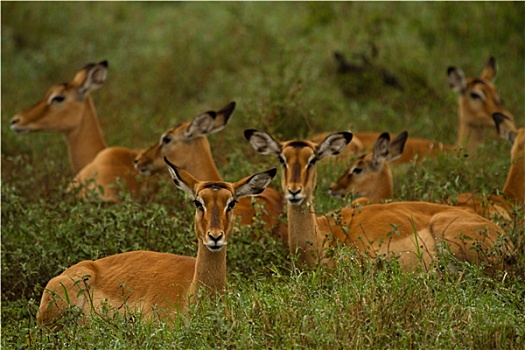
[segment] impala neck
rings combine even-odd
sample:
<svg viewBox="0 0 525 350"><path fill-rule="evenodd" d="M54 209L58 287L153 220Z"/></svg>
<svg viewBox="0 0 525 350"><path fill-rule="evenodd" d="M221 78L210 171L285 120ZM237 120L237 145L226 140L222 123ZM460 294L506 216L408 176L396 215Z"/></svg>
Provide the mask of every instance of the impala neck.
<svg viewBox="0 0 525 350"><path fill-rule="evenodd" d="M83 168L94 159L97 154L106 147L106 145L98 120L97 115L91 96L87 97L82 114L81 122L78 127L66 134L69 156L72 167L75 174L79 172Z"/></svg>
<svg viewBox="0 0 525 350"><path fill-rule="evenodd" d="M479 125L472 125L468 123L468 116L465 111L462 105L461 99L460 97L459 108L459 121L458 136L457 145L464 148L469 152L474 152L478 146L484 142L484 136L483 127Z"/></svg>
<svg viewBox="0 0 525 350"><path fill-rule="evenodd" d="M194 277L188 294L190 303L194 303L198 292L200 288L206 288L212 298L215 294L220 293L224 290L226 278L226 246L219 252L212 252L199 241Z"/></svg>
<svg viewBox="0 0 525 350"><path fill-rule="evenodd" d="M299 254L299 262L308 266L316 264L321 260L323 252L323 244L324 238L319 232L317 222L317 218L314 211L311 198L308 198L308 201L305 200L301 205L297 206L288 204L287 208L288 230L288 242L291 255Z"/></svg>
<svg viewBox="0 0 525 350"><path fill-rule="evenodd" d="M525 204L525 185L524 181L525 175L525 158L521 157L516 157L518 158L513 160L503 191L504 195L510 199L524 206Z"/></svg>
<svg viewBox="0 0 525 350"><path fill-rule="evenodd" d="M187 166L181 166L196 178L203 181L222 181L222 180L215 162L212 156L210 145L206 137L200 137L195 139L191 140L193 144L191 148L191 153L187 155L192 159L185 165Z"/></svg>

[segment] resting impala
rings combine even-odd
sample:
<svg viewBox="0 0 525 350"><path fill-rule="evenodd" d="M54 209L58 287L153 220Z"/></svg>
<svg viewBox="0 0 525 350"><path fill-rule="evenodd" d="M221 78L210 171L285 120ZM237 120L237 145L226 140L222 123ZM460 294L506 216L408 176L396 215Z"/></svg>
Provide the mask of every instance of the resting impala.
<svg viewBox="0 0 525 350"><path fill-rule="evenodd" d="M211 151L210 144L205 136L223 129L227 124L235 107L235 102L232 102L217 112L209 111L196 117L193 121L182 123L168 130L161 135L160 141L138 155L134 161L136 170L146 176L153 175L165 170L164 156L172 162L197 178L210 181L222 181ZM279 192L268 188L255 199L263 203L266 211L262 216L265 226L271 229L273 233L278 234L286 241L287 227L281 221L279 217L283 211L283 199ZM241 216L241 225L251 225L255 212L251 202L251 198L242 198L235 208L235 216Z"/></svg>
<svg viewBox="0 0 525 350"><path fill-rule="evenodd" d="M426 155L436 155L440 153L453 151L458 146L465 149L469 153L473 152L485 141L484 129L492 130L493 126L492 114L499 113L505 116L513 123L513 116L505 107L494 84L497 71L496 61L494 57L490 57L480 76L472 78L465 78L465 74L461 69L454 67L449 67L447 71L449 87L459 94L458 103L459 127L456 145L447 145L440 142L425 139L411 138L407 140L405 150L400 158L395 162L409 162L416 158L420 159ZM353 134L365 150L372 148L380 133L374 132L359 132ZM350 155L356 154L354 149L346 149L338 158L342 161L346 161ZM327 134L322 134L312 137L313 142L321 142Z"/></svg>
<svg viewBox="0 0 525 350"><path fill-rule="evenodd" d="M75 174L91 162L100 151L107 147L98 121L95 107L90 92L99 88L103 85L106 79L108 67L107 60L96 64L90 63L80 70L70 82L52 86L44 96L44 98L28 109L14 116L11 120L11 129L17 133L25 133L41 131L53 131L63 133L66 137L69 156L72 168Z"/></svg>
<svg viewBox="0 0 525 350"><path fill-rule="evenodd" d="M381 204L374 204L357 208L349 207L341 209L339 213L316 216L313 206L313 194L316 183L316 162L326 157L339 154L352 138L352 134L347 132L333 133L318 144L309 140L278 141L268 134L254 130L245 130L245 136L257 152L278 158L283 167L282 188L287 201L288 235L290 254L299 254L299 262L308 266L321 262L332 264L325 251L329 245L347 244L355 247L365 255L371 257L396 255L401 266L410 271L418 266L428 269L436 257L436 250L444 250L444 243L449 246L449 251L458 259L476 263L487 261L494 264L501 263L508 250L514 249L511 243L499 244L504 233L498 226L482 217L466 210L448 206L422 202L408 202Z"/></svg>
<svg viewBox="0 0 525 350"><path fill-rule="evenodd" d="M502 192L504 196L492 195L487 198L478 198L475 193L462 193L453 201L453 205L467 208L487 218L491 219L498 216L511 221L517 206L523 211L525 204L525 172L524 155L525 133L523 128L516 130L513 122L501 114L496 113L493 117L501 137L510 141L513 145L511 152L511 166ZM343 196L349 192L353 192L368 198L369 202L377 203L392 198L393 184L391 172L386 166L377 171L373 171L373 166L359 159L346 171L342 177L331 185L330 190L334 195ZM373 157L371 152L365 157Z"/></svg>
<svg viewBox="0 0 525 350"><path fill-rule="evenodd" d="M187 172L166 161L176 186L193 197L196 208L194 226L198 241L197 258L149 251L134 251L115 255L93 261L84 261L77 263L49 281L43 294L37 316L38 322L53 327L69 306L76 306L86 314L93 312L99 312L105 303L122 313L126 307L133 311L141 312L146 318L150 319L157 315L164 319L170 320L173 309L184 312L188 304L196 302L196 296L200 289L205 289L211 296L224 290L226 275L226 246L232 233L234 221L233 208L239 198L256 195L263 191L276 174L276 168L250 176L233 183L218 181L198 181Z"/></svg>
<svg viewBox="0 0 525 350"><path fill-rule="evenodd" d="M376 141L372 151L367 154L363 155L356 160L352 164L337 181L333 182L330 187L330 195L342 197L351 191L359 199L353 202L353 205L360 203L379 203L383 200L391 199L393 194L393 189L392 174L388 163L400 157L403 152L408 135L406 131L397 136L391 143L390 140L390 135L386 132L380 135Z"/></svg>

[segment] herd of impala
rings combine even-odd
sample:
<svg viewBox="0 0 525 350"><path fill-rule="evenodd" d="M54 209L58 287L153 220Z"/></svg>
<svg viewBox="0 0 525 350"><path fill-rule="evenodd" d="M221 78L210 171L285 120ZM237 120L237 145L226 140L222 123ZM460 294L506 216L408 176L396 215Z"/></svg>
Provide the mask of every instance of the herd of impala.
<svg viewBox="0 0 525 350"><path fill-rule="evenodd" d="M209 111L165 131L154 145L144 150L107 146L98 119L91 92L103 85L107 77L108 63L87 64L70 82L50 87L42 100L12 118L11 129L17 133L53 131L65 134L74 178L69 189L82 198L88 198L94 191L103 201L120 202L122 185L134 196L138 195L150 175L168 170L176 186L193 197L196 209L194 223L198 244L197 258L149 251L135 251L77 263L49 281L42 296L37 321L54 328L68 306L77 306L86 313L99 311L106 303L120 311L124 305L151 318L172 319L174 310L184 311L203 288L212 296L224 289L226 274L226 244L232 233L235 215L240 216L240 225L250 225L256 213L250 197L254 196L264 206L263 221L269 231L286 242L292 255L296 255L300 266L310 268L318 264L335 265L335 260L328 250L341 245L353 246L366 257L396 258L403 270L431 270L444 253L458 260L503 269L518 252L502 228L491 220L496 215L505 220L522 219L525 205L524 157L525 129L515 127L513 117L503 106L497 90L493 83L496 73L496 59L490 58L480 77L466 78L462 70L454 67L447 69L450 88L459 94L459 126L457 143L449 146L432 140L409 138L405 131L392 140L387 132L341 132L318 134L306 140L282 141L263 131L245 130L244 136L258 153L276 157L282 169L281 184L282 193L267 187L276 174L276 169L251 175L232 183L223 181L213 159L207 136L226 127L236 105L232 102L217 111ZM388 163L412 161L460 148L472 153L484 140L484 129L493 129L512 144L510 170L501 195L481 199L470 193L460 194L453 205L422 202L383 202L393 197L393 178ZM361 198L335 212L319 215L314 211L313 196L316 186L318 161L329 157L346 163L351 155L361 155L329 189L332 195L341 197L350 192ZM280 219L286 202L287 225Z"/></svg>

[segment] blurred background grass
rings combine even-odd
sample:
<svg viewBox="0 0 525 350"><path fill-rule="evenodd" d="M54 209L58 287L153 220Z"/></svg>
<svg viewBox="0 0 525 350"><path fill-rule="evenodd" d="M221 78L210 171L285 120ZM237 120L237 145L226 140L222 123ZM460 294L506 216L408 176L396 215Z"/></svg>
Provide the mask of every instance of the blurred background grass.
<svg viewBox="0 0 525 350"><path fill-rule="evenodd" d="M277 165L274 160L255 154L241 132L249 127L264 130L282 139L305 137L324 131L409 131L409 135L453 143L457 134L457 96L449 90L446 78L447 66L461 67L468 76L478 75L491 55L496 57L499 69L496 85L519 126L524 126L525 66L525 4L518 2L156 2L1 2L2 66L1 106L2 206L2 305L5 320L29 326L36 310L33 299L39 299L46 280L78 260L96 258L133 249L148 249L193 255L192 210L166 177L162 191L154 197L117 206L77 202L63 191L72 177L63 138L49 133L16 135L9 130L10 117L38 101L52 84L69 81L85 63L109 60L109 72L106 84L92 95L108 145L142 148L151 146L165 129L207 110L216 109L233 100L238 103L228 128L209 137L222 176L229 181ZM509 145L496 139L481 150L481 157L465 159L460 155L451 155L395 168L395 199L440 201L456 193L475 190L490 193L502 188L508 169ZM268 274L268 261L290 268L282 246L268 239L253 243L249 237L265 235L258 225L243 231L229 253L230 268L244 276ZM340 175L341 165L321 166L315 207L320 213L343 206L344 202L326 196L329 183ZM371 57L371 47L378 49L369 71L358 77L338 76L334 52L340 51L352 62L360 62L363 55ZM384 85L378 77L379 70L386 69L400 80L403 90ZM172 227L181 227L181 232L173 234ZM249 249L248 242L261 249ZM279 189L278 179L271 185Z"/></svg>

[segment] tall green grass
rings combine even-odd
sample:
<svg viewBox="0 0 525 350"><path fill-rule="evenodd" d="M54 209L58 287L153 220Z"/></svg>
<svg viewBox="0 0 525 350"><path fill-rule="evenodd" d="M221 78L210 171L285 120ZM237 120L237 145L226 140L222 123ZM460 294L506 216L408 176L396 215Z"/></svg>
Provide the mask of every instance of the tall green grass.
<svg viewBox="0 0 525 350"><path fill-rule="evenodd" d="M67 81L86 63L109 60L108 82L92 94L108 144L142 149L156 142L165 129L207 110L219 108L234 99L238 106L227 128L209 138L222 176L229 181L276 165L274 160L257 155L243 137L244 128L263 129L282 139L305 137L324 131L409 131L409 135L454 143L457 131L456 96L447 87L446 70L449 65L461 67L468 76L478 75L491 54L497 58L499 69L496 85L519 126L524 126L525 5L521 3L313 2L127 2L2 2L2 99L1 103L2 205L2 348L154 349L177 348L413 348L446 349L498 348L517 349L525 347L524 258L518 256L518 271L487 277L478 267L465 265L459 275L448 271L420 275L402 273L395 263L359 263L351 249L345 250L338 269L300 272L286 254L288 249L268 235L260 221L237 230L228 252L229 292L218 303L202 303L175 325L142 322L141 317L94 317L86 328L72 322L59 333L49 334L35 324L35 315L45 282L75 262L138 249L195 255L196 248L188 199L177 191L164 173L156 178L161 191L117 205L78 201L65 191L72 175L63 138L49 133L15 135L8 129L11 116L40 99L50 85ZM442 201L462 192L476 191L486 195L502 189L509 166L509 145L495 138L484 146L476 158L452 154L394 168L396 200ZM371 42L379 48L373 67L389 69L405 85L403 92L383 85L374 72L359 79L338 77L333 52L338 50L354 61L369 51ZM328 196L327 189L342 171L343 165L320 164L315 210L322 213L342 207L346 203ZM279 189L279 178L271 186ZM521 227L513 235L524 235Z"/></svg>

